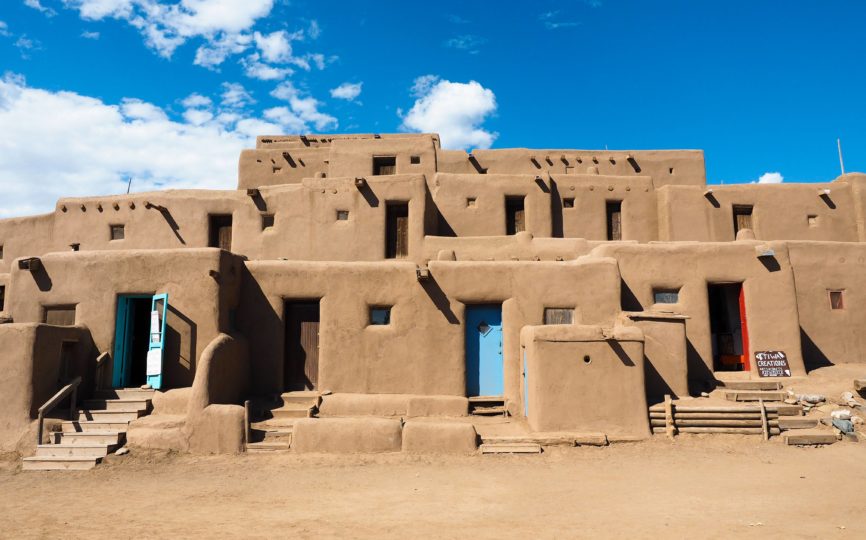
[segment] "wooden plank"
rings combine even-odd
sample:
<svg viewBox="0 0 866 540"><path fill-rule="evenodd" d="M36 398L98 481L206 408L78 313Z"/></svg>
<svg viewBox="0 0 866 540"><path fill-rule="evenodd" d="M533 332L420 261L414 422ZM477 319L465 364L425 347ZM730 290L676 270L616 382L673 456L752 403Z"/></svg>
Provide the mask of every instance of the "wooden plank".
<svg viewBox="0 0 866 540"><path fill-rule="evenodd" d="M532 443L515 443L511 444L482 444L480 447L482 454L496 454L509 453L514 454L518 453L522 454L527 453L541 453L542 450L540 445Z"/></svg>
<svg viewBox="0 0 866 540"><path fill-rule="evenodd" d="M760 435L763 433L762 428L726 427L685 427L678 429L679 433L704 434L725 434ZM653 427L653 434L660 434L665 433L665 427ZM779 428L774 428L770 427L770 435L776 435L780 434Z"/></svg>
<svg viewBox="0 0 866 540"><path fill-rule="evenodd" d="M691 427L714 427L718 426L741 427L763 427L763 423L760 418L747 420L735 419L730 420L722 419L715 419L685 420L677 418L675 422L677 429L688 426ZM654 419L650 421L652 426L666 426L661 420ZM767 422L768 427L779 424L776 422Z"/></svg>
<svg viewBox="0 0 866 540"><path fill-rule="evenodd" d="M763 437L765 441L769 439L769 429L767 415L763 400L760 401L761 415L761 420L763 432Z"/></svg>

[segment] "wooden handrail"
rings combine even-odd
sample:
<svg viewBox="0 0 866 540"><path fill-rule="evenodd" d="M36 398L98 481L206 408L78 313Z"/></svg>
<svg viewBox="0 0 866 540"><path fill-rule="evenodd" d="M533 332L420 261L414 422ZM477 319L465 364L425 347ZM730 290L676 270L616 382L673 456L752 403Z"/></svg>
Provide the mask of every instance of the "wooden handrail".
<svg viewBox="0 0 866 540"><path fill-rule="evenodd" d="M82 380L80 375L62 388L44 404L38 410L38 422L37 445L42 445L44 415L52 410L66 397L71 394L70 415L70 420L74 419L74 412L76 407L77 389Z"/></svg>
<svg viewBox="0 0 866 540"><path fill-rule="evenodd" d="M104 352L97 357L95 370L96 374L96 378L95 382L96 390L101 390L102 387L103 369L107 361L110 356L108 352Z"/></svg>
<svg viewBox="0 0 866 540"><path fill-rule="evenodd" d="M248 444L249 446L251 436L250 409L250 401L246 400L244 403L244 451L246 451Z"/></svg>

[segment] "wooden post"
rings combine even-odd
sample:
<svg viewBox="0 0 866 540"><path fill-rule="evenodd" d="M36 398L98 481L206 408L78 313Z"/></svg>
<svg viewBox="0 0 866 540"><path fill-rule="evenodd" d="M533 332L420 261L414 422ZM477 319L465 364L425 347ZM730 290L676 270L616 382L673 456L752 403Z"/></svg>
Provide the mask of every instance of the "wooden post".
<svg viewBox="0 0 866 540"><path fill-rule="evenodd" d="M244 403L244 438L245 450L250 441L250 401L246 400Z"/></svg>
<svg viewBox="0 0 866 540"><path fill-rule="evenodd" d="M674 417L672 400L670 395L665 395L664 401L665 411L665 427L666 433L669 438L673 439L676 432L676 428L674 424Z"/></svg>
<svg viewBox="0 0 866 540"><path fill-rule="evenodd" d="M763 438L765 441L769 440L769 429L766 410L763 399L762 398L759 402L761 414L762 429L763 433Z"/></svg>

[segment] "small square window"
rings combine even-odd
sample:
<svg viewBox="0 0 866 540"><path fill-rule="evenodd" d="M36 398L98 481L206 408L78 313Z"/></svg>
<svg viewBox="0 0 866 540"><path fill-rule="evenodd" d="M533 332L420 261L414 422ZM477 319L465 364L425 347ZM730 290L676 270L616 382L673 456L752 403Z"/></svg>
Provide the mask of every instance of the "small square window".
<svg viewBox="0 0 866 540"><path fill-rule="evenodd" d="M653 298L655 304L677 304L679 300L679 289L653 289Z"/></svg>
<svg viewBox="0 0 866 540"><path fill-rule="evenodd" d="M123 240L125 237L125 225L110 225L110 240Z"/></svg>
<svg viewBox="0 0 866 540"><path fill-rule="evenodd" d="M571 308L544 308L544 325L561 324L573 324L573 320L574 310Z"/></svg>
<svg viewBox="0 0 866 540"><path fill-rule="evenodd" d="M563 208L573 208L574 206L575 200L572 196L568 198L564 198L563 201Z"/></svg>
<svg viewBox="0 0 866 540"><path fill-rule="evenodd" d="M370 325L390 325L391 307L370 307Z"/></svg>
<svg viewBox="0 0 866 540"><path fill-rule="evenodd" d="M669 174L672 175L674 174L674 168L670 167L672 168L669 168Z"/></svg>
<svg viewBox="0 0 866 540"><path fill-rule="evenodd" d="M470 208L475 208L477 202L476 198L472 197L466 199L466 206Z"/></svg>
<svg viewBox="0 0 866 540"><path fill-rule="evenodd" d="M412 155L414 156L410 156L410 164L416 165L421 163L421 157L417 155Z"/></svg>
<svg viewBox="0 0 866 540"><path fill-rule="evenodd" d="M345 210L337 210L336 215L336 219L339 221L347 221L349 218L349 211Z"/></svg>
<svg viewBox="0 0 866 540"><path fill-rule="evenodd" d="M3 245L0 245L0 260L4 259L3 258Z"/></svg>
<svg viewBox="0 0 866 540"><path fill-rule="evenodd" d="M807 222L810 227L816 227L818 224L818 216L816 215L808 215L807 218Z"/></svg>
<svg viewBox="0 0 866 540"><path fill-rule="evenodd" d="M275 216L272 214L262 214L261 219L261 226L262 230L264 230L273 227L275 222Z"/></svg>
<svg viewBox="0 0 866 540"><path fill-rule="evenodd" d="M844 304L843 291L839 290L832 290L828 291L829 295L830 305L832 310L840 310L844 309Z"/></svg>

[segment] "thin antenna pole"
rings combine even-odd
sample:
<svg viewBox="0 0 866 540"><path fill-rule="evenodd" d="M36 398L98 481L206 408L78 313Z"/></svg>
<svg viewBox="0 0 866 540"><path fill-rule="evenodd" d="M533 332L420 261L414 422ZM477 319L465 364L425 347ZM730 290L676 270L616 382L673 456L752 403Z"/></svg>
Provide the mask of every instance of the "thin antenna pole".
<svg viewBox="0 0 866 540"><path fill-rule="evenodd" d="M837 138L837 145L840 163L841 173L843 175L845 175L845 171L843 157L841 146L841 142L840 138Z"/></svg>
<svg viewBox="0 0 866 540"><path fill-rule="evenodd" d="M130 193L132 178L132 176L130 175L128 180L128 184L127 191L126 193L129 194Z"/></svg>

